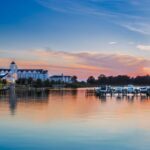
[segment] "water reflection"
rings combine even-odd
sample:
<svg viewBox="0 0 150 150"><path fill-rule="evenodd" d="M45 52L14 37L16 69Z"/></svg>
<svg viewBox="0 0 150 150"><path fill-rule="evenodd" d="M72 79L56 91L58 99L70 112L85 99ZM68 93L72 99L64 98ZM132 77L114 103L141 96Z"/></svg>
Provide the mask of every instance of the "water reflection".
<svg viewBox="0 0 150 150"><path fill-rule="evenodd" d="M15 113L15 110L17 106L17 99L15 91L15 89L14 85L11 85L9 91L9 107L12 115L16 114Z"/></svg>
<svg viewBox="0 0 150 150"><path fill-rule="evenodd" d="M9 105L9 109L11 113L11 115L15 115L17 108L20 112L21 111L27 108L31 108L32 110L33 111L37 109L38 109L39 116L43 117L41 115L42 110L48 112L46 113L50 115L48 117L63 117L75 115L82 114L87 114L92 113L93 109L98 110L100 105L99 104L101 103L98 102L110 104L113 102L120 103L126 102L125 101L129 104L132 104L140 102L139 101L143 103L149 101L150 99L150 98L144 95L139 96L135 95L130 95L126 96L122 95L113 95L105 96L105 95L98 97L92 96L87 96L84 89L71 89L59 90L41 91L31 90L33 91L23 90L17 90L12 86L10 89L9 93L4 94L0 96L0 103L8 103Z"/></svg>
<svg viewBox="0 0 150 150"><path fill-rule="evenodd" d="M12 115L14 115L16 111L18 102L19 104L24 103L29 103L30 105L34 105L36 103L48 103L48 100L49 92L45 91L35 91L31 90L33 91L23 90L16 90L14 86L13 85L11 86L10 87L9 91L0 95L0 103L8 103L11 114Z"/></svg>
<svg viewBox="0 0 150 150"><path fill-rule="evenodd" d="M55 89L57 90L51 90L50 89L49 94L54 95L64 96L67 95L75 96L76 97L78 93L78 90L76 89L57 89L59 90Z"/></svg>
<svg viewBox="0 0 150 150"><path fill-rule="evenodd" d="M112 99L117 101L117 102L126 100L127 101L130 103L132 103L136 100L140 100L141 102L144 101L142 102L149 100L150 100L150 97L145 95L125 95L127 96L123 95L117 95L113 96L103 95L102 96L98 96L98 99L102 102L108 102L106 101Z"/></svg>
<svg viewBox="0 0 150 150"><path fill-rule="evenodd" d="M0 96L0 142L0 148L5 147L9 149L22 149L26 150L41 149L49 150L50 149L54 150L61 149L80 149L89 150L94 148L95 150L104 149L110 150L115 149L115 150L126 149L130 150L134 149L139 150L148 150L150 145L148 140L150 137L150 128L149 130L150 123L149 119L150 111L150 97L142 95L135 96L131 95L127 96L117 95L97 97L93 95L87 96L84 89L50 90L49 92L43 91L36 91L16 90L12 87L9 92ZM138 146L136 141L140 141Z"/></svg>

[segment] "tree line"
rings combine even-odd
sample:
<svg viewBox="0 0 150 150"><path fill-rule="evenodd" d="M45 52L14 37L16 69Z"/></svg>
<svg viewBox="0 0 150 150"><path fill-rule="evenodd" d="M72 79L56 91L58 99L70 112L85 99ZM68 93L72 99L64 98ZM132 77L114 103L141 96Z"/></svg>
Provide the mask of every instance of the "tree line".
<svg viewBox="0 0 150 150"><path fill-rule="evenodd" d="M96 79L94 76L90 76L87 80L87 84L92 85L126 85L130 84L139 85L150 85L150 75L141 76L131 77L130 77L126 75L110 76L106 76L102 74Z"/></svg>
<svg viewBox="0 0 150 150"><path fill-rule="evenodd" d="M72 77L72 82L70 83L65 83L60 80L61 81L50 81L49 79L45 80L38 79L36 80L30 77L31 78L19 78L17 81L16 79L16 84L21 85L29 86L37 88L42 87L53 87L55 85L61 85L65 87L76 87L80 86L78 84L77 77L75 76Z"/></svg>
<svg viewBox="0 0 150 150"><path fill-rule="evenodd" d="M140 76L132 77L125 75L111 76L107 76L103 74L102 74L97 77L99 78L96 78L93 76L88 77L86 81L78 81L78 80L77 76L73 76L72 79L72 83L65 83L61 81L56 81L58 82L48 80L48 79L43 81L40 79L35 80L31 78L25 79L26 78L18 79L16 82L16 84L21 85L29 86L37 88L40 87L52 87L56 85L62 85L64 87L69 87L73 88L82 87L94 86L105 85L126 85L130 84L137 85L150 85L150 75ZM4 85L7 83L6 80L0 80L0 83Z"/></svg>

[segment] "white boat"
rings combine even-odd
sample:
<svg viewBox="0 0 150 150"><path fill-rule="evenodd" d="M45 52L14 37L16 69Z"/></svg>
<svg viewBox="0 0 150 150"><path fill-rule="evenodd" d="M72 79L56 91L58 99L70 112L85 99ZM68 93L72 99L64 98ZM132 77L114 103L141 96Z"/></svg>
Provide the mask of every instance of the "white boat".
<svg viewBox="0 0 150 150"><path fill-rule="evenodd" d="M113 91L113 90L111 86L102 85L104 86L101 86L95 89L96 94L98 94L98 95L110 93L110 95Z"/></svg>
<svg viewBox="0 0 150 150"><path fill-rule="evenodd" d="M143 94L147 94L149 91L149 87L141 87L140 89L140 93Z"/></svg>
<svg viewBox="0 0 150 150"><path fill-rule="evenodd" d="M127 93L130 94L135 94L136 92L135 88L136 89L133 85L128 85L127 88Z"/></svg>
<svg viewBox="0 0 150 150"><path fill-rule="evenodd" d="M117 94L122 93L123 93L124 88L122 87L116 87L115 89L115 93L119 93Z"/></svg>

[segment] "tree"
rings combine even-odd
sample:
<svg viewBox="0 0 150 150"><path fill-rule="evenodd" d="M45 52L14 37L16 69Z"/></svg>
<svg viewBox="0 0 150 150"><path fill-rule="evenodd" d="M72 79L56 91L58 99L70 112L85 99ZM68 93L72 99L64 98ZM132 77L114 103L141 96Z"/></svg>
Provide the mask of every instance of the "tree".
<svg viewBox="0 0 150 150"><path fill-rule="evenodd" d="M108 84L108 82L107 77L103 74L101 74L98 78L98 84L102 84L100 85L104 84Z"/></svg>
<svg viewBox="0 0 150 150"><path fill-rule="evenodd" d="M31 77L27 79L27 83L31 85L33 81L33 77L32 79Z"/></svg>
<svg viewBox="0 0 150 150"><path fill-rule="evenodd" d="M41 79L37 79L35 82L35 87L42 87L43 86L42 81Z"/></svg>
<svg viewBox="0 0 150 150"><path fill-rule="evenodd" d="M2 82L2 84L6 85L7 83L6 79L3 79Z"/></svg>
<svg viewBox="0 0 150 150"><path fill-rule="evenodd" d="M87 79L87 83L91 84L95 84L96 82L95 78L92 76L91 76Z"/></svg>
<svg viewBox="0 0 150 150"><path fill-rule="evenodd" d="M24 85L26 83L26 79L25 78L21 78L17 80L16 83L22 85Z"/></svg>
<svg viewBox="0 0 150 150"><path fill-rule="evenodd" d="M50 86L50 81L48 79L44 81L44 87L50 87L51 85Z"/></svg>
<svg viewBox="0 0 150 150"><path fill-rule="evenodd" d="M75 76L72 76L72 82L76 83L77 81L77 76L73 75Z"/></svg>

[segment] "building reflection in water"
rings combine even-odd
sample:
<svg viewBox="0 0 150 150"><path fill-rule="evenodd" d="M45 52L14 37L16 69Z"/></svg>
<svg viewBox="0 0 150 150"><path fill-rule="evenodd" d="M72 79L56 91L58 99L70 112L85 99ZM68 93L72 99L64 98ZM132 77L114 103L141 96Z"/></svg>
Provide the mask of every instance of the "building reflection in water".
<svg viewBox="0 0 150 150"><path fill-rule="evenodd" d="M9 98L8 103L9 101L9 107L12 115L16 114L15 113L15 112L17 105L17 99L15 91L15 89L14 85L11 85L9 91Z"/></svg>
<svg viewBox="0 0 150 150"><path fill-rule="evenodd" d="M15 90L15 87L12 85L11 84L9 91L0 95L0 103L5 103L6 101L9 105L9 108L12 116L13 115L14 115L17 108L17 104L20 103L33 103L31 104L36 103L48 103L48 97L49 93L45 91L36 91L20 90Z"/></svg>
<svg viewBox="0 0 150 150"><path fill-rule="evenodd" d="M14 115L16 111L17 107L17 104L25 104L29 103L33 106L37 104L44 104L48 105L49 99L50 101L52 96L52 98L56 97L62 100L63 98L64 100L66 96L70 96L74 99L76 99L77 94L77 90L73 89L75 90L57 90L44 91L30 90L16 90L14 86L12 85L11 84L9 91L5 93L1 94L0 95L0 103L6 103L6 101L9 105L9 108L12 116L13 115Z"/></svg>

